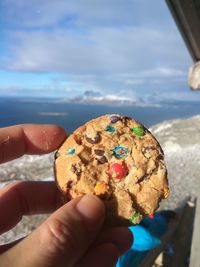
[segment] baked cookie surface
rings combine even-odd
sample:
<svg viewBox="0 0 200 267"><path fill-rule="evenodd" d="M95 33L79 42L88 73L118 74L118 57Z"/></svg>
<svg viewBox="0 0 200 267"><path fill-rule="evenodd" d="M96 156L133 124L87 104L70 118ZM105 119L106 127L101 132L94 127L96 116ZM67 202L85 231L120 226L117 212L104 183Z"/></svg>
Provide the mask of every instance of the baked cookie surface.
<svg viewBox="0 0 200 267"><path fill-rule="evenodd" d="M55 174L57 185L65 197L66 201L85 194L92 194L97 196L103 200L106 208L106 223L112 225L127 225L139 223L143 216L153 214L158 207L160 200L167 197L169 192L166 167L164 163L164 154L158 142L148 130L138 122L129 117L116 114L108 114L90 121L76 130L69 136L56 153L55 166Z"/></svg>

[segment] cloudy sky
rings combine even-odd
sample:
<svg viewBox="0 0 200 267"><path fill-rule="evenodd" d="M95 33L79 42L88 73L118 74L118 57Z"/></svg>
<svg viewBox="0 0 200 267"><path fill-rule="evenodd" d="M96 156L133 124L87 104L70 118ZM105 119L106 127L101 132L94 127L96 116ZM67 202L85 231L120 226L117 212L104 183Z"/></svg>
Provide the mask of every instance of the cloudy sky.
<svg viewBox="0 0 200 267"><path fill-rule="evenodd" d="M190 91L187 84L187 75L188 69L192 62L191 58L178 31L164 0L74 0L1 0L0 9L0 95L15 95L57 97L65 98L79 95L88 89L105 95L114 94L135 98L158 99L183 99L200 100L200 94L196 94Z"/></svg>

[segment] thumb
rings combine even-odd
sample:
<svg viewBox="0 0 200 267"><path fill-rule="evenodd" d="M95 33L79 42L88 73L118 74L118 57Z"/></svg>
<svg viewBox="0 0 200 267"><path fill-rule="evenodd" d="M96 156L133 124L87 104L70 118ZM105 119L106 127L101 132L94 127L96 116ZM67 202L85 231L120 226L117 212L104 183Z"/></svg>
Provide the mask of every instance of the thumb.
<svg viewBox="0 0 200 267"><path fill-rule="evenodd" d="M80 198L74 199L63 206L53 214L37 229L29 236L13 248L7 251L7 257L10 263L15 263L11 266L30 267L35 267L39 266L44 267L65 266L73 266L87 250L96 237L102 225L104 217L104 207L101 201L97 198L91 195L87 195Z"/></svg>

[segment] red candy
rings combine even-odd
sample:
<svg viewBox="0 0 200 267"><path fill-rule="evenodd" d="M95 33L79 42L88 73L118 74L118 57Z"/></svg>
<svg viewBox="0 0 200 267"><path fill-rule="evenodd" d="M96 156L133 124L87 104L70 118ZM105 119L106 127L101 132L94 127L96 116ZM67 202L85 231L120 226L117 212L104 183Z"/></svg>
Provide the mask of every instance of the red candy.
<svg viewBox="0 0 200 267"><path fill-rule="evenodd" d="M147 216L151 219L154 219L154 214L150 214Z"/></svg>
<svg viewBox="0 0 200 267"><path fill-rule="evenodd" d="M121 164L117 163L113 163L110 167L108 173L110 178L121 180L122 179L128 174L128 169L126 165Z"/></svg>

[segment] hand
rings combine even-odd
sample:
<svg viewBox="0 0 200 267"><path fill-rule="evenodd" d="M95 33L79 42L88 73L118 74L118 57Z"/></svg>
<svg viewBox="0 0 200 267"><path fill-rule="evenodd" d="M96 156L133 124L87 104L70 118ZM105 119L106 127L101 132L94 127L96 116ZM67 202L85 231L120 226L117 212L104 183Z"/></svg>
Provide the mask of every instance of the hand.
<svg viewBox="0 0 200 267"><path fill-rule="evenodd" d="M20 221L23 215L37 214L54 212L47 220L27 237L21 240L17 240L10 244L0 246L0 267L66 267L77 266L98 267L102 266L107 267L114 266L119 256L125 252L132 245L132 236L128 228L122 227L116 227L109 229L103 229L102 226L104 219L104 207L101 201L97 198L93 196L86 196L75 199L62 206L59 204L60 195L56 188L55 183L51 182L37 182L25 181L8 185L0 190L0 234L10 229ZM48 153L56 149L63 141L67 137L64 131L61 127L46 125L20 125L0 129L0 163L17 158L25 154L41 154Z"/></svg>

